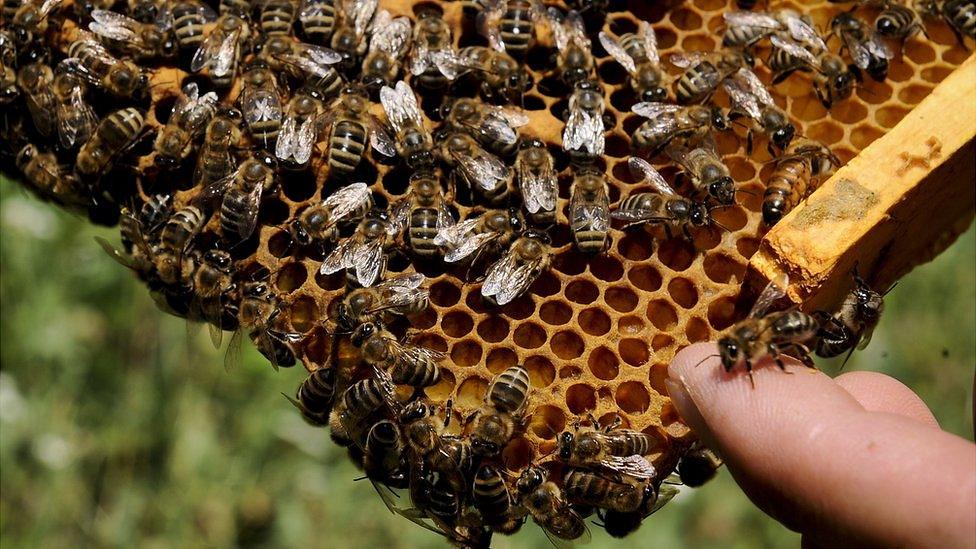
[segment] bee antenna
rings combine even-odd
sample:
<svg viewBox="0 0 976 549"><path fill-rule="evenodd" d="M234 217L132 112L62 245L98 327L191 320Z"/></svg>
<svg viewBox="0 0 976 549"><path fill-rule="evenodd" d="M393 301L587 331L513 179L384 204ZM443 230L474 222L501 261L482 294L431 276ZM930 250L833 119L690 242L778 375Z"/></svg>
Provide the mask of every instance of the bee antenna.
<svg viewBox="0 0 976 549"><path fill-rule="evenodd" d="M892 286L888 288L885 292L881 294L883 298L885 296L893 290L898 284L896 281Z"/></svg>
<svg viewBox="0 0 976 549"><path fill-rule="evenodd" d="M713 218L711 223L717 226L723 230L727 232L733 232L726 226L725 226Z"/></svg>
<svg viewBox="0 0 976 549"><path fill-rule="evenodd" d="M742 193L754 196L758 196L758 193L755 192L750 190L742 189L737 189L736 188L735 193Z"/></svg>
<svg viewBox="0 0 976 549"><path fill-rule="evenodd" d="M368 480L369 477L365 475L363 476L357 477L353 479L353 481L357 481Z"/></svg>
<svg viewBox="0 0 976 549"><path fill-rule="evenodd" d="M721 357L721 355L716 353L716 354L707 355L701 360L697 363L696 362L695 367L697 367L706 361L712 358Z"/></svg>

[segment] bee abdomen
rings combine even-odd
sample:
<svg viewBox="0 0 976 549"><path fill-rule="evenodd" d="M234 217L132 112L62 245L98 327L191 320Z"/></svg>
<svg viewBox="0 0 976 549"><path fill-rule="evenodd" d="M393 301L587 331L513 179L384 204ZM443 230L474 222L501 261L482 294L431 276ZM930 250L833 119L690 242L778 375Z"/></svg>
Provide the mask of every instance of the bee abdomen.
<svg viewBox="0 0 976 549"><path fill-rule="evenodd" d="M437 223L437 211L431 208L415 208L410 215L410 222L408 230L408 241L413 252L422 257L437 257L440 253L440 248L433 242L438 232Z"/></svg>
<svg viewBox="0 0 976 549"><path fill-rule="evenodd" d="M204 26L206 22L205 18L201 15L195 2L182 2L175 5L172 12L174 30L177 41L182 49L195 49L199 47L203 41Z"/></svg>
<svg viewBox="0 0 976 549"><path fill-rule="evenodd" d="M710 95L713 90L713 86L709 83L721 80L721 73L715 66L707 62L703 62L686 71L679 79L676 84L676 95L679 103L684 104L699 103Z"/></svg>
<svg viewBox="0 0 976 549"><path fill-rule="evenodd" d="M509 510L511 504L507 487L502 476L492 466L483 466L478 471L474 481L473 492L474 505L479 511L488 523L504 521Z"/></svg>
<svg viewBox="0 0 976 549"><path fill-rule="evenodd" d="M490 388L489 401L499 412L513 412L521 408L526 399L530 384L528 371L521 367L515 366L509 368L500 374Z"/></svg>
<svg viewBox="0 0 976 549"><path fill-rule="evenodd" d="M575 501L590 505L603 507L622 512L629 512L637 509L641 503L642 493L636 486L610 481L588 472L573 470L566 477L564 487L567 498L571 501Z"/></svg>
<svg viewBox="0 0 976 549"><path fill-rule="evenodd" d="M628 456L637 455L641 456L649 454L652 446L652 441L650 436L640 432L624 431L619 431L614 434L612 442L609 449L611 454L617 456Z"/></svg>
<svg viewBox="0 0 976 549"><path fill-rule="evenodd" d="M269 3L261 13L260 22L262 31L267 35L285 35L290 34L292 24L295 18L296 4L290 0L286 0L281 2Z"/></svg>
<svg viewBox="0 0 976 549"><path fill-rule="evenodd" d="M595 254L602 252L607 247L607 232L602 230L594 229L585 229L589 224L586 222L576 223L572 228L573 236L579 251L584 253Z"/></svg>
<svg viewBox="0 0 976 549"><path fill-rule="evenodd" d="M427 362L420 364L409 364L400 360L393 368L391 372L391 377L396 384L409 385L415 387L427 387L436 384L440 379L440 369L438 365L432 362Z"/></svg>
<svg viewBox="0 0 976 549"><path fill-rule="evenodd" d="M514 6L508 9L499 24L499 29L502 41L505 45L506 52L514 57L519 58L524 56L528 50L534 29L534 24L527 10L528 2L516 2Z"/></svg>
<svg viewBox="0 0 976 549"><path fill-rule="evenodd" d="M361 123L351 120L340 120L334 127L330 140L330 147L328 155L329 166L338 175L344 175L352 172L358 166L365 148L366 134L365 128Z"/></svg>
<svg viewBox="0 0 976 549"><path fill-rule="evenodd" d="M810 177L809 164L803 159L796 158L781 162L770 177L764 194L763 209L763 218L765 223L770 226L777 222L797 204L800 199L808 193Z"/></svg>
<svg viewBox="0 0 976 549"><path fill-rule="evenodd" d="M819 329L819 324L815 318L801 311L795 310L783 313L780 317L775 320L772 329L779 340L788 340L791 342L803 342L815 336Z"/></svg>
<svg viewBox="0 0 976 549"><path fill-rule="evenodd" d="M248 221L249 213L247 212L248 206L246 202L248 193L240 191L236 189L232 189L226 193L222 202L220 212L220 224L222 232L225 238L232 236L236 236L243 239L249 236L244 234Z"/></svg>

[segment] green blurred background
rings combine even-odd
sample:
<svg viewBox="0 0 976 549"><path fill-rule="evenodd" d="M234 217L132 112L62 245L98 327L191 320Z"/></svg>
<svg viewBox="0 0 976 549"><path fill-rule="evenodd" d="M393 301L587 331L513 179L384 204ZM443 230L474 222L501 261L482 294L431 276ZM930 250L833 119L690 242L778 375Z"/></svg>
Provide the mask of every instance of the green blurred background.
<svg viewBox="0 0 976 549"><path fill-rule="evenodd" d="M203 330L160 312L130 272L108 259L92 238L98 234L117 242L116 234L32 199L7 180L0 182L0 301L0 542L4 547L169 546L442 547L438 537L388 513L368 482L352 482L359 474L323 431L307 426L280 393L292 393L303 377L300 368L276 372L249 346L241 369L227 373ZM976 233L971 229L941 257L909 274L888 298L886 313L869 349L853 357L846 370L873 369L893 375L920 393L945 429L972 440L972 399L976 303ZM796 547L800 539L755 509L724 472L704 488L685 492L643 526L627 543L639 547ZM496 537L497 547L549 547L539 529L530 525L513 538ZM594 528L594 547L610 546L614 541ZM822 365L829 372L837 372L840 361Z"/></svg>

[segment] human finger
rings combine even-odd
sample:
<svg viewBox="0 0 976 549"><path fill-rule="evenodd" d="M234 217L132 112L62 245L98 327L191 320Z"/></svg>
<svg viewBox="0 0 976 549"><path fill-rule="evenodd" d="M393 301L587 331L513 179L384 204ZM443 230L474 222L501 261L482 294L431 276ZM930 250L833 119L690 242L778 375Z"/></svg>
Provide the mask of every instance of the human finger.
<svg viewBox="0 0 976 549"><path fill-rule="evenodd" d="M893 413L914 419L932 427L940 427L937 420L922 399L906 386L896 379L881 373L864 371L852 371L836 377L834 381L849 393L867 410L872 411Z"/></svg>

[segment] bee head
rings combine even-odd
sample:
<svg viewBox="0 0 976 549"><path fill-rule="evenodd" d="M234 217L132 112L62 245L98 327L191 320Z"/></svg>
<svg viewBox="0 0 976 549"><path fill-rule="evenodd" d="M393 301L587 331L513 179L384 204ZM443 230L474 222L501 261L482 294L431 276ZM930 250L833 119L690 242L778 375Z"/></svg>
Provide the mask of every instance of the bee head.
<svg viewBox="0 0 976 549"><path fill-rule="evenodd" d="M370 338L375 334L381 330L377 323L369 322L360 325L353 333L351 337L351 341L356 347L360 347Z"/></svg>
<svg viewBox="0 0 976 549"><path fill-rule="evenodd" d="M641 101L648 102L663 102L667 100L668 92L663 86L654 86L642 92L640 97Z"/></svg>
<svg viewBox="0 0 976 549"><path fill-rule="evenodd" d="M696 226L705 226L710 224L712 220L709 209L702 203L696 203L691 206L689 210L689 218L692 224Z"/></svg>
<svg viewBox="0 0 976 549"><path fill-rule="evenodd" d="M486 457L498 455L501 449L499 447L496 443L474 436L471 440L471 444L472 450L476 456Z"/></svg>
<svg viewBox="0 0 976 549"><path fill-rule="evenodd" d="M221 250L213 249L207 251L204 255L204 262L221 271L227 270L231 265L233 261L230 255Z"/></svg>
<svg viewBox="0 0 976 549"><path fill-rule="evenodd" d="M303 223L298 219L294 219L288 226L288 228L290 235L295 242L301 246L307 246L311 244L311 238L305 228Z"/></svg>
<svg viewBox="0 0 976 549"><path fill-rule="evenodd" d="M546 245L551 245L551 239L547 233L545 232L534 229L528 229L522 233L523 237L539 241Z"/></svg>
<svg viewBox="0 0 976 549"><path fill-rule="evenodd" d="M529 492L542 485L545 480L544 472L539 467L528 467L522 474L516 482L516 487L522 494Z"/></svg>
<svg viewBox="0 0 976 549"><path fill-rule="evenodd" d="M708 193L717 200L720 204L727 205L734 203L734 195L735 191L734 182L730 176L723 176L709 184L708 189Z"/></svg>
<svg viewBox="0 0 976 549"><path fill-rule="evenodd" d="M520 149L541 148L545 146L542 141L536 138L532 138L530 139L524 139L520 142L519 147Z"/></svg>
<svg viewBox="0 0 976 549"><path fill-rule="evenodd" d="M762 207L762 214L764 223L768 226L771 226L778 222L784 216L785 202L782 200L774 199L772 200L764 200Z"/></svg>
<svg viewBox="0 0 976 549"><path fill-rule="evenodd" d="M740 355L742 351L738 343L734 338L728 337L724 337L718 341L719 354L722 365L726 372L731 371L734 366L740 361Z"/></svg>
<svg viewBox="0 0 976 549"><path fill-rule="evenodd" d="M787 123L778 127L772 134L770 139L773 145L781 150L785 150L789 145L795 134L795 127L791 124Z"/></svg>
<svg viewBox="0 0 976 549"><path fill-rule="evenodd" d="M508 208L508 222L510 227L513 232L521 232L523 225L522 216L520 210L517 208Z"/></svg>
<svg viewBox="0 0 976 549"><path fill-rule="evenodd" d="M422 420L430 415L429 407L421 401L413 401L407 405L400 414L399 419L401 424L406 424Z"/></svg>
<svg viewBox="0 0 976 549"><path fill-rule="evenodd" d="M565 431L560 436L558 442L558 451L560 459L567 460L571 458L575 438L573 432Z"/></svg>

